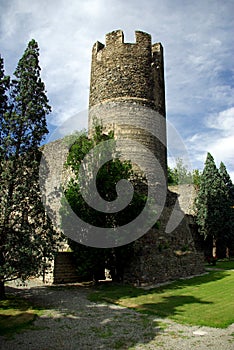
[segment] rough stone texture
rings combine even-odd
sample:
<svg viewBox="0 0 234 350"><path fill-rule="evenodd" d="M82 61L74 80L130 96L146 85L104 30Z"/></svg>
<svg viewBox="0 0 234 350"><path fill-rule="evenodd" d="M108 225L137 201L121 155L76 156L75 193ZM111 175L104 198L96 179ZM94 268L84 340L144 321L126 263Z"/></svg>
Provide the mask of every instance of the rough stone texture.
<svg viewBox="0 0 234 350"><path fill-rule="evenodd" d="M181 210L183 210L184 213L190 215L194 215L194 201L196 197L197 193L194 185L192 184L182 184L180 185L168 186L169 190L172 192L177 194L178 196L178 200Z"/></svg>
<svg viewBox="0 0 234 350"><path fill-rule="evenodd" d="M117 149L127 160L134 156L135 163L140 164L143 171L147 173L151 173L153 169L152 164L154 164L153 156L158 160L166 180L167 169L166 138L166 119L160 113L153 109L135 102L131 102L127 97L126 101L121 100L109 101L97 105L92 107L89 112L90 124L89 134L92 135L92 129L91 120L100 120L106 131L113 130L116 138L118 142ZM124 140L129 140L129 145L120 145ZM130 140L137 142L139 145L132 145ZM142 145L146 150L139 149Z"/></svg>
<svg viewBox="0 0 234 350"><path fill-rule="evenodd" d="M58 283L71 283L79 281L79 277L77 272L76 269L74 258L72 252L61 252L56 255L55 259L54 268L54 278L53 282L57 284Z"/></svg>
<svg viewBox="0 0 234 350"><path fill-rule="evenodd" d="M152 44L150 35L140 31L135 31L136 43L124 43L124 36L122 30L117 30L106 35L106 46L98 42L93 46L92 55L89 108L89 131L92 132L93 125L96 120L101 121L105 127L109 128L115 126L115 138L129 138L138 140L144 145L145 143L157 158L166 174L167 169L166 144L165 107L164 72L163 59L163 49L160 43Z"/></svg>
<svg viewBox="0 0 234 350"><path fill-rule="evenodd" d="M159 229L154 229L135 242L135 257L130 266L125 269L124 281L138 285L151 284L164 282L169 280L198 274L204 272L202 254L199 250L200 246L197 242L196 226L193 219L193 203L196 193L193 185L181 185L177 186L170 186L165 207L159 219L160 225ZM69 173L63 167L67 154L67 147L64 140L58 140L45 146L43 151L46 161L46 166L48 170L48 175L46 181L46 188L48 192L48 201L57 220L57 226L59 230L59 217L58 213L61 206L61 193L59 190L60 186L68 179ZM54 279L51 279L51 274L46 276L46 281L55 283L68 282L72 282L70 278L72 268L65 264L63 269L61 262L57 265L58 260L55 262ZM165 233L165 229L174 205L184 218L178 227L170 233ZM63 169L62 173L57 169ZM64 251L68 247L64 245Z"/></svg>
<svg viewBox="0 0 234 350"><path fill-rule="evenodd" d="M92 57L90 92L90 108L95 105L104 101L112 99L125 99L126 96L140 103L147 104L156 108L154 101L154 84L152 71L153 63L157 64L157 58L152 54L151 35L141 32L136 32L136 44L124 43L122 31L118 30L106 35L106 47L98 42L93 46Z"/></svg>
<svg viewBox="0 0 234 350"><path fill-rule="evenodd" d="M125 269L124 278L125 282L129 282L136 285L145 285L165 282L183 277L200 274L204 272L203 253L197 250L190 227L193 223L193 218L184 213L174 201L178 198L174 194L168 191L167 205L165 206L159 219L159 228L153 228L141 238L136 241L134 247L135 251L134 258L131 262ZM183 218L178 226L172 232L166 233L166 228L173 209L175 204L178 211Z"/></svg>
<svg viewBox="0 0 234 350"><path fill-rule="evenodd" d="M64 167L67 157L69 149L68 148L65 141L62 139L60 139L43 146L42 151L43 155L40 168L41 190L43 194L43 199L45 206L49 213L55 227L59 229L60 224L60 220L59 211L61 207L61 202L62 194L61 187L65 182L69 175Z"/></svg>

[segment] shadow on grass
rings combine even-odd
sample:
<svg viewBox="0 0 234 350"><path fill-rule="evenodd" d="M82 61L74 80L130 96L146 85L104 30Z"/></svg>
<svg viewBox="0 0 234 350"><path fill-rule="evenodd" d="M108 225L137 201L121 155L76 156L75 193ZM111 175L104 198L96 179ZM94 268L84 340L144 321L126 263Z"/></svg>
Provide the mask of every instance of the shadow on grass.
<svg viewBox="0 0 234 350"><path fill-rule="evenodd" d="M200 299L193 296L183 295L179 296L172 296L162 297L163 301L156 303L144 303L139 306L136 307L136 309L143 312L147 312L147 314L156 314L161 317L171 317L180 313L180 311L178 311L178 308L188 304L202 304L206 305L209 304L213 304L212 302L204 301L200 300Z"/></svg>
<svg viewBox="0 0 234 350"><path fill-rule="evenodd" d="M220 303L217 307L215 298L209 298L215 295L216 291L222 284L222 279L234 275L229 271L213 271L208 274L188 279L175 281L169 284L148 289L122 285L118 285L104 284L97 287L93 291L89 296L90 300L98 302L104 301L131 308L144 313L156 315L160 317L173 319L180 322L185 322L193 324L224 328L232 322L232 315L220 311L218 315L218 308L220 308ZM208 317L202 317L201 313L206 309L207 315L211 313L213 304L217 315L213 320ZM232 281L229 277L228 281Z"/></svg>
<svg viewBox="0 0 234 350"><path fill-rule="evenodd" d="M105 301L103 302L111 303L124 306L142 313L145 313L151 315L156 315L163 318L176 318L173 317L183 313L183 307L190 304L209 305L213 304L213 302L203 300L199 298L192 295L170 295L160 296L156 302L153 295L151 299L151 294L156 294L156 290L158 294L163 293L161 288L161 293L155 289L146 291L141 289L135 288L131 290L129 287L113 286L109 285L100 287L101 291L97 288L94 292L89 295L90 300L98 302Z"/></svg>
<svg viewBox="0 0 234 350"><path fill-rule="evenodd" d="M26 300L15 295L7 295L7 298L3 300L0 300L0 335L6 335L10 337L13 333L18 332L26 328L31 325L36 318L38 314L41 314L39 309L32 308L32 305Z"/></svg>
<svg viewBox="0 0 234 350"><path fill-rule="evenodd" d="M10 337L11 336L15 333L17 333L31 326L36 317L36 316L37 315L32 312L21 312L17 314L13 315L9 315L3 314L2 315L0 311L0 336L6 336Z"/></svg>
<svg viewBox="0 0 234 350"><path fill-rule="evenodd" d="M91 300L95 301L95 293L99 294L102 295L102 292L108 295L108 293L114 298L112 299L118 298L122 298L126 297L130 298L137 297L142 295L157 294L161 294L169 290L173 291L174 290L178 290L190 286L195 288L201 285L205 285L207 283L214 282L222 279L232 274L228 271L212 271L207 274L187 279L183 279L177 280L167 284L149 287L144 288L135 287L128 285L119 284L111 283L105 283L101 284L94 288L94 292L93 297L91 294Z"/></svg>

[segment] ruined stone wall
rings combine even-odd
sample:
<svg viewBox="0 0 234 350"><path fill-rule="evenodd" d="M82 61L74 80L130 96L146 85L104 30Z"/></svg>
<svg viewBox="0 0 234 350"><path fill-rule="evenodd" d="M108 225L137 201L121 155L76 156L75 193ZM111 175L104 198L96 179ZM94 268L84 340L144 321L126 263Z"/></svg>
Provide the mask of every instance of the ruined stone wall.
<svg viewBox="0 0 234 350"><path fill-rule="evenodd" d="M68 148L65 141L62 139L60 139L49 143L43 146L42 149L43 157L41 161L40 173L41 183L41 190L43 197L44 204L57 230L60 230L60 218L59 211L61 207L61 200L63 193L61 190L62 187L69 175L67 171L64 166L65 162L66 162L69 149Z"/></svg>
<svg viewBox="0 0 234 350"><path fill-rule="evenodd" d="M129 265L125 267L124 276L124 281L131 284L138 285L150 285L159 283L163 283L168 281L204 273L204 255L198 248L194 239L193 233L189 226L194 225L194 221L191 215L184 213L176 202L178 195L174 192L168 191L167 205L164 208L158 222L159 224L157 228L153 228L134 243L134 256ZM176 210L184 217L174 230L170 232L166 232L167 225L174 209L175 203L176 205ZM180 196L190 198L189 190L183 186L180 190ZM186 206L188 212L191 210Z"/></svg>
<svg viewBox="0 0 234 350"><path fill-rule="evenodd" d="M134 243L135 254L131 264L125 267L124 276L124 282L139 285L144 285L164 282L182 277L200 274L204 272L203 259L203 254L199 250L194 239L195 238L191 229L191 225L194 226L193 213L193 203L196 193L193 185L182 185L178 186L170 186L170 191L168 191L168 196L165 207L159 219L159 227L152 229ZM62 168L67 156L68 149L64 140L58 140L44 146L44 153L48 170L48 175L46 185L48 196L47 200L55 214L58 221L59 209L61 206L61 192L57 190L67 179L70 175L69 171L64 168L62 172L58 172L58 168ZM77 277L68 254L60 255L55 262L55 268L53 276L55 283L70 282L74 282ZM175 230L166 234L166 227L175 205L177 211L179 211L184 218ZM59 258L64 256L67 260L66 261ZM65 244L63 251L68 250ZM46 282L50 278L46 275ZM178 204L175 203L178 198Z"/></svg>
<svg viewBox="0 0 234 350"><path fill-rule="evenodd" d="M174 193L178 194L178 201L181 209L185 214L194 216L193 215L195 214L194 207L194 201L197 195L196 187L192 184L182 184L178 185L168 186L169 190Z"/></svg>

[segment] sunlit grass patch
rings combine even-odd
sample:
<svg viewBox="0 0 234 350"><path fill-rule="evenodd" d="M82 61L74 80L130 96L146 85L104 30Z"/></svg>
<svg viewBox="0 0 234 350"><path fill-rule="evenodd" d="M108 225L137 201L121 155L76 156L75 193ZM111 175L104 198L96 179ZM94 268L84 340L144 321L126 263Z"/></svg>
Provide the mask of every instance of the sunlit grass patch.
<svg viewBox="0 0 234 350"><path fill-rule="evenodd" d="M132 308L140 312L156 315L163 318L169 318L181 323L214 327L221 328L225 328L234 322L234 316L233 312L234 308L233 289L234 291L234 272L227 269L226 271L213 271L206 275L196 277L186 280L179 280L168 285L148 290L120 285L106 285L98 287L90 296L91 301L103 301L115 303L127 307Z"/></svg>
<svg viewBox="0 0 234 350"><path fill-rule="evenodd" d="M36 317L42 314L42 310L37 309L33 308L31 304L22 298L10 296L5 300L0 300L0 335L4 335L11 336L13 333L18 332L27 327L31 326Z"/></svg>

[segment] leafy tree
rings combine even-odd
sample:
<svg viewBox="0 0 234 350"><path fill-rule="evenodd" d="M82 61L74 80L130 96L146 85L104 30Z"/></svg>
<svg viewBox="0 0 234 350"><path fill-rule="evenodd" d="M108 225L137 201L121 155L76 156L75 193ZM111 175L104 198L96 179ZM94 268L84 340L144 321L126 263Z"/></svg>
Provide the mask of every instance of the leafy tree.
<svg viewBox="0 0 234 350"><path fill-rule="evenodd" d="M229 234L229 222L230 206L228 198L228 190L216 166L212 155L208 152L205 165L200 181L200 185L195 203L196 211L196 218L200 234L204 237L206 248L205 254L208 256L212 256L213 250L213 242L222 240L226 245Z"/></svg>
<svg viewBox="0 0 234 350"><path fill-rule="evenodd" d="M191 184L193 181L193 177L190 171L188 171L186 164L185 166L182 159L177 157L175 166L172 170L169 166L168 169L168 184L171 185L187 184Z"/></svg>
<svg viewBox="0 0 234 350"><path fill-rule="evenodd" d="M182 159L180 158L179 157L176 161L175 171L177 175L178 180L178 184L191 184L192 182L192 176L190 171L188 171L186 164L185 166Z"/></svg>
<svg viewBox="0 0 234 350"><path fill-rule="evenodd" d="M98 144L104 141L109 140L114 138L113 131L105 135L101 126L96 126L95 132L92 138L88 138L86 133L81 134L70 150L67 161L67 166L72 168L73 176L65 188L65 195L73 211L84 221L94 226L101 227L114 227L121 226L131 221L141 212L146 200L143 189L144 187L143 180L133 172L130 162L126 161L122 161L118 158L113 159L102 166L97 173L96 182L97 189L102 198L107 201L112 201L117 198L116 185L120 179L125 179L130 180L135 188L133 198L130 204L124 209L117 213L107 213L95 210L86 203L83 198L81 192L81 185L83 188L89 188L89 181L91 177L85 179L85 183L82 184L79 177L79 171L81 162L86 154ZM97 280L101 278L105 267L111 269L112 279L119 280L123 277L124 265L129 262L133 252L133 244L130 244L115 248L95 248L86 246L70 240L69 243L76 256L77 262L77 268L80 275L85 279L93 278ZM103 149L104 154L107 151ZM65 213L61 216L64 218Z"/></svg>
<svg viewBox="0 0 234 350"><path fill-rule="evenodd" d="M199 190L201 180L201 176L202 172L198 169L194 169L192 172L192 180L193 184L197 190L198 188Z"/></svg>
<svg viewBox="0 0 234 350"><path fill-rule="evenodd" d="M1 71L0 75L1 87L1 119L0 162L1 166L0 183L1 196L0 201L0 296L4 298L4 283L9 280L20 279L24 281L31 276L41 274L47 266L49 260L51 260L56 249L56 234L53 230L51 223L48 219L41 201L39 182L39 167L41 155L39 147L45 135L48 131L46 125L46 116L51 110L46 96L45 87L40 77L39 56L39 48L35 40L31 40L18 64L14 75L15 77L9 85L9 80L4 74L3 63L1 59Z"/></svg>
<svg viewBox="0 0 234 350"><path fill-rule="evenodd" d="M178 177L177 172L176 174L174 167L173 169L168 166L167 170L168 184L169 185L178 185Z"/></svg>

